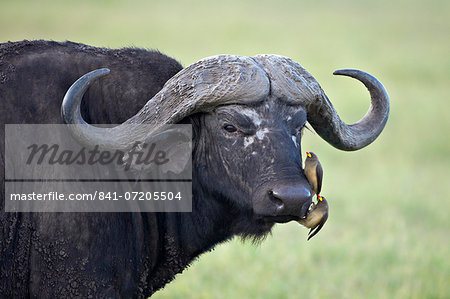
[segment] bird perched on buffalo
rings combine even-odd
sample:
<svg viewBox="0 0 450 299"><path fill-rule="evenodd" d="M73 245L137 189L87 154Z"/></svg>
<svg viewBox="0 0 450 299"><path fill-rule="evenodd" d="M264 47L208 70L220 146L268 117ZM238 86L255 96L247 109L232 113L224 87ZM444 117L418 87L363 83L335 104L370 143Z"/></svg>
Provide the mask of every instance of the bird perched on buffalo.
<svg viewBox="0 0 450 299"><path fill-rule="evenodd" d="M304 172L307 179L312 188L313 194L315 194L319 195L321 190L322 185L323 171L322 167L319 161L317 156L312 152L306 152L307 157L305 161L305 163Z"/></svg>
<svg viewBox="0 0 450 299"><path fill-rule="evenodd" d="M302 225L308 228L312 228L308 234L308 240L318 233L324 225L328 218L328 203L324 197L318 195L317 197L318 201L317 204L313 204L310 211L305 219L300 219L298 222Z"/></svg>

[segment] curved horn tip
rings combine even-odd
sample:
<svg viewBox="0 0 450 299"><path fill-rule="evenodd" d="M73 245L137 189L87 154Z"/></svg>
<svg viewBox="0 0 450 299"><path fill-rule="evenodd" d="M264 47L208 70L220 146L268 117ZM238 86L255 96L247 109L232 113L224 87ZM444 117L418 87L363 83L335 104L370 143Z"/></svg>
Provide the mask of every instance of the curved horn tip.
<svg viewBox="0 0 450 299"><path fill-rule="evenodd" d="M76 86L78 82L86 82L86 81L90 82L96 79L106 75L110 73L110 69L106 68L100 68L102 69L97 69L89 72L80 77L72 86Z"/></svg>
<svg viewBox="0 0 450 299"><path fill-rule="evenodd" d="M61 107L61 115L64 123L73 124L85 123L80 114L79 107L80 103L85 92L91 83L96 79L105 76L111 71L107 68L100 68L102 69L97 69L85 74L81 77L75 82L70 87L67 91L63 99Z"/></svg>
<svg viewBox="0 0 450 299"><path fill-rule="evenodd" d="M85 75L89 75L97 77L105 75L109 73L110 73L110 69L106 68L100 68L102 69L97 69L90 72Z"/></svg>
<svg viewBox="0 0 450 299"><path fill-rule="evenodd" d="M371 75L367 73L359 70L353 69L338 69L340 70L335 70L333 73L333 75L339 75L348 76L352 77L357 74L364 74Z"/></svg>
<svg viewBox="0 0 450 299"><path fill-rule="evenodd" d="M98 78L102 77L108 74L109 74L110 70L107 68L100 68L102 69L97 69L89 72L80 77L76 82L74 82L67 92L66 94L70 94L73 90L77 91L81 89L83 90L87 89L87 88L91 82Z"/></svg>
<svg viewBox="0 0 450 299"><path fill-rule="evenodd" d="M382 83L376 78L372 75L366 72L360 70L352 69L342 69L338 70L334 70L333 75L339 75L351 77L360 81L370 90L372 88L378 89L378 92L382 92L380 93L386 98L387 106L389 106L389 97L387 92Z"/></svg>
<svg viewBox="0 0 450 299"><path fill-rule="evenodd" d="M318 133L327 141L336 148L347 151L352 151L360 149L372 143L379 135L383 131L389 115L390 103L388 94L382 83L373 76L363 71L352 69L341 69L333 72L334 75L341 75L351 77L363 83L369 91L371 98L371 105L369 110L363 118L356 123L348 125L342 122L331 104L329 105L333 115L329 119L332 123L333 129L327 130L324 124L317 124L314 127L313 119L309 120ZM325 95L325 100L328 101L328 99Z"/></svg>
<svg viewBox="0 0 450 299"><path fill-rule="evenodd" d="M333 75L339 75L351 77L363 82L364 83L363 81L371 82L374 84L384 88L384 87L379 80L372 75L366 72L360 70L354 69L342 69L338 70L334 70Z"/></svg>

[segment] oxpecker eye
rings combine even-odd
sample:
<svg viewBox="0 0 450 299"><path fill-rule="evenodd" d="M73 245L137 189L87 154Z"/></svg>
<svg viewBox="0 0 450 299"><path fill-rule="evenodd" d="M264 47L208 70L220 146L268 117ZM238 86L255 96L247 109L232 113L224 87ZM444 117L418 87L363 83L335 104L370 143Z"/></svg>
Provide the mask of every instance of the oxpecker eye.
<svg viewBox="0 0 450 299"><path fill-rule="evenodd" d="M224 125L223 129L230 133L233 133L237 131L237 128L234 126L229 124L225 124L227 125Z"/></svg>

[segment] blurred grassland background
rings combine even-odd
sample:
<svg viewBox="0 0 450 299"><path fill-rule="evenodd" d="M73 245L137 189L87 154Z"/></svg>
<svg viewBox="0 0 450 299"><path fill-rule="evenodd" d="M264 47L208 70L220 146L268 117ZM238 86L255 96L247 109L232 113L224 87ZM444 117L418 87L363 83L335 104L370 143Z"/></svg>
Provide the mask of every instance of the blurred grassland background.
<svg viewBox="0 0 450 299"><path fill-rule="evenodd" d="M48 1L0 0L0 42L33 39L71 40L97 46L116 48L130 46L157 49L177 59L186 66L204 57L219 54L255 55L262 53L272 53L287 56L302 64L320 83L343 119L349 123L359 120L368 110L369 95L362 84L350 78L332 76L332 71L341 68L357 68L375 75L385 86L391 97L391 114L385 130L373 144L357 152L342 152L331 147L317 135L306 131L301 149L317 152L324 168L323 192L330 204L330 217L324 229L310 241L306 241L307 230L294 223L275 226L272 235L258 247L235 239L203 255L166 287L154 295L158 298L450 298L450 292L450 101L449 97L450 69L450 1L293 1L242 0L152 1Z"/></svg>

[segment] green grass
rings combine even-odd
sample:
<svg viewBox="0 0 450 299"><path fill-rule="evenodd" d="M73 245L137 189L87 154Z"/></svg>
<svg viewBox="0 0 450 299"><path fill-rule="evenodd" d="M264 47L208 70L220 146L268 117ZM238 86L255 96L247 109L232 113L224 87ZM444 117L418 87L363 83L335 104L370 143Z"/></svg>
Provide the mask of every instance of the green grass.
<svg viewBox="0 0 450 299"><path fill-rule="evenodd" d="M98 46L117 47L134 46L158 49L187 65L207 56L224 53L247 55L274 53L291 57L309 70L318 80L345 121L355 122L367 111L369 98L364 86L352 79L332 76L332 71L339 68L358 68L372 73L382 81L391 96L391 115L385 130L375 143L360 151L349 153L336 150L312 133L305 133L303 149L319 153L325 172L323 191L330 203L330 217L322 232L306 243L306 230L293 223L277 226L270 237L259 246L243 243L237 239L217 247L213 252L205 254L154 297L159 298L444 298L450 297L450 216L450 116L449 86L450 76L450 38L449 1L267 1L206 1L46 1L2 0L0 4L0 41L30 39L72 40Z"/></svg>

